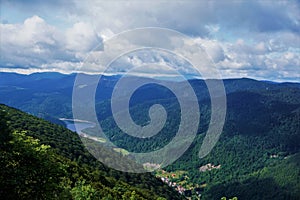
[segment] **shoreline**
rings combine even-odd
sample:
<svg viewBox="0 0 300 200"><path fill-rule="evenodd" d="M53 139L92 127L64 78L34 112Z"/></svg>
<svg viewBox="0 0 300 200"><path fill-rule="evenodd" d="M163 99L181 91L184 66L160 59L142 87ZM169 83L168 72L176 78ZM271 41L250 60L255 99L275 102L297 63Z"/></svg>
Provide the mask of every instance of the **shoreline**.
<svg viewBox="0 0 300 200"><path fill-rule="evenodd" d="M73 119L63 118L59 118L59 120L64 121L78 122L83 123L89 123L95 125L97 124L95 123L90 121L77 119Z"/></svg>

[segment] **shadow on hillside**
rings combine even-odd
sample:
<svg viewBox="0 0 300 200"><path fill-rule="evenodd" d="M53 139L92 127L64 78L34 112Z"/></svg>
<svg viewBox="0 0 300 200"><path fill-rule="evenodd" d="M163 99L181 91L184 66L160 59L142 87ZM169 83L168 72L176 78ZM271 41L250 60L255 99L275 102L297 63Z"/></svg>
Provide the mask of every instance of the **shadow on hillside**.
<svg viewBox="0 0 300 200"><path fill-rule="evenodd" d="M236 182L228 184L220 184L212 187L207 191L206 191L204 195L205 199L220 199L224 196L229 197L233 197L235 196L242 200L246 199L247 200L258 200L256 199L265 200L274 200L272 199L281 200L296 200L300 199L300 194L295 193L291 193L287 188L280 187L272 178L260 179L255 178L251 178L241 182Z"/></svg>

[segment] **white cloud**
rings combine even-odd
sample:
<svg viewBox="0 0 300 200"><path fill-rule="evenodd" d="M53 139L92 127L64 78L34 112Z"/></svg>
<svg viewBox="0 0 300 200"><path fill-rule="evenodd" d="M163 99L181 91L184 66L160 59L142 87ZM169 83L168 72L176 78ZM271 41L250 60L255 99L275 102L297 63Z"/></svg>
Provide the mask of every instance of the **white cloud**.
<svg viewBox="0 0 300 200"><path fill-rule="evenodd" d="M295 1L278 1L280 2L260 1L191 1L128 1L124 2L116 1L105 2L88 0L89 1L75 1L75 4L80 13L84 13L84 15L72 16L76 19L84 19L93 23L99 31L109 27L115 33L129 29L150 26L170 28L191 35L205 36L224 31L234 34L251 36L252 33L268 32L290 30L288 31L299 32L299 22L300 18L299 9L299 4Z"/></svg>
<svg viewBox="0 0 300 200"><path fill-rule="evenodd" d="M267 79L274 79L299 80L300 62L300 45L299 28L300 21L299 2L295 1L264 2L260 1L239 2L199 1L190 1L186 2L178 1L128 1L124 2L116 1L108 2L87 0L89 1L70 1L63 1L59 6L41 1L32 6L21 1L4 1L4 5L9 4L20 11L33 14L22 23L12 23L7 19L8 24L0 24L1 40L1 61L2 69L24 68L39 70L53 70L65 72L72 72L82 70L93 72L105 68L94 63L90 63L82 68L81 63L95 46L102 43L102 39L107 40L115 34L130 29L151 26L175 29L192 37L191 42L202 46L214 62L224 77L239 77L243 76ZM171 55L164 53L150 52L146 55L141 52L134 55L127 55L119 59L112 69L116 71L128 70L131 66L155 63L177 67L180 72L188 74L193 73L192 69L187 67L187 63ZM192 55L196 48L188 48L175 39L161 38L157 35L153 37L156 41L164 46L173 48L175 53L177 46L187 55ZM114 45L119 45L119 49L136 46L129 37L127 41L120 41ZM101 58L101 51L93 52L94 56ZM42 18L34 14L41 13L45 13ZM142 43L147 45L147 40ZM148 68L145 72L150 73ZM48 9L49 5L53 9ZM48 18L44 16L52 16Z"/></svg>
<svg viewBox="0 0 300 200"><path fill-rule="evenodd" d="M97 45L102 43L102 37L98 36L93 27L89 24L83 22L79 22L74 24L72 28L67 29L65 36L66 40L66 49L75 52L87 52L91 50Z"/></svg>
<svg viewBox="0 0 300 200"><path fill-rule="evenodd" d="M37 16L33 16L33 17L26 19L23 24L1 24L1 52L2 56L1 63L3 65L10 64L8 63L25 67L26 66L33 66L40 65L57 56L61 49L61 44L59 40L61 36L58 30L54 27L49 25L41 18Z"/></svg>
<svg viewBox="0 0 300 200"><path fill-rule="evenodd" d="M223 43L222 45L224 48L224 52L226 56L225 60L217 63L216 64L220 69L224 77L242 77L240 76L249 77L262 79L281 80L289 80L300 81L300 76L299 72L300 70L300 49L295 49L294 52L287 46L283 45L279 48L278 46L274 46L274 43L279 43L279 41L273 40L273 44L270 44L270 41L257 41L256 43L252 43L252 45L247 44L240 39L235 43Z"/></svg>
<svg viewBox="0 0 300 200"><path fill-rule="evenodd" d="M0 24L1 28L1 64L3 67L8 66L24 68L30 68L69 71L76 70L81 61L86 57L88 52L96 45L102 42L102 39L95 32L91 26L82 22L77 23L71 28L63 32L55 27L48 24L45 20L38 16L32 16L24 21L22 24Z"/></svg>

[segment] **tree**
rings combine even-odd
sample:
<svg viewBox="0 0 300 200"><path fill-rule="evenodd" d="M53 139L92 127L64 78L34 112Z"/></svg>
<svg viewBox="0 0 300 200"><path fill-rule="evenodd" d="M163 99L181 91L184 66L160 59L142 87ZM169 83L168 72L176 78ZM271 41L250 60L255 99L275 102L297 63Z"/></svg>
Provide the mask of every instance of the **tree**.
<svg viewBox="0 0 300 200"><path fill-rule="evenodd" d="M0 110L0 149L4 149L7 145L8 141L12 138L11 133L11 132L8 127L7 122L6 112L4 110Z"/></svg>
<svg viewBox="0 0 300 200"><path fill-rule="evenodd" d="M94 199L96 195L96 191L90 184L86 184L84 179L83 181L79 181L77 182L75 187L73 189L72 187L71 193L74 200L90 200Z"/></svg>
<svg viewBox="0 0 300 200"><path fill-rule="evenodd" d="M25 132L14 131L12 135L12 140L8 142L9 148L9 152L7 149L1 150L0 182L0 197L5 197L5 199L49 199L56 198L64 189L59 185L60 179L64 174L63 164L57 162L55 154L50 150L50 146L39 144L39 140L33 138L29 136L26 136Z"/></svg>

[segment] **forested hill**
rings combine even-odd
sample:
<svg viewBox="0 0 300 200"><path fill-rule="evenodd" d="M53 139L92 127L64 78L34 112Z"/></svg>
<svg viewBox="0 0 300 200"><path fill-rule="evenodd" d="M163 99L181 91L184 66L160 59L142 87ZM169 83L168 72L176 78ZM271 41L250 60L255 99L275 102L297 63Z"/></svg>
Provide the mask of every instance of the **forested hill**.
<svg viewBox="0 0 300 200"><path fill-rule="evenodd" d="M72 118L72 94L74 82L77 74L43 73L36 73L28 75L0 72L0 103L13 107L58 124L64 125L58 118L63 117L68 118ZM227 94L242 91L246 92L265 93L277 93L277 95L283 95L285 90L295 91L300 88L300 83L278 83L254 80L252 79L242 78L240 79L225 79L224 84ZM95 98L96 102L96 106L100 109L104 109L108 106L104 102L110 100L112 91L116 83L120 78L120 76L102 76L98 86ZM167 94L165 89L156 85L150 85L140 89L142 95L137 95L131 100L136 104L155 99L160 98L168 99L174 96ZM201 100L209 98L205 82L202 80L195 79L189 81L200 101ZM179 82L176 87L180 89L184 90L183 85Z"/></svg>
<svg viewBox="0 0 300 200"><path fill-rule="evenodd" d="M227 105L226 121L220 139L208 156L200 159L198 154L210 120L210 101L205 82L201 80L188 80L197 95L201 113L198 133L189 149L173 164L156 173L159 178L168 178L168 182L176 183L176 189L185 189L184 196L195 198L201 196L201 200L219 199L224 196L231 197L235 196L242 200L273 199L280 200L291 199L300 200L300 83L278 83L241 78L223 80L226 91ZM151 138L141 139L132 137L122 132L115 122L111 112L110 97L115 84L119 80L119 76L103 77L102 81L98 86L95 100L97 117L108 139L121 148L134 152L148 152L160 148L169 143L176 133L180 120L180 106L173 93L167 89L154 84L146 85L138 89L132 96L130 100L130 113L132 118L137 124L144 125L149 122L149 108L154 104L162 104L168 113L168 118L165 126L160 133ZM46 73L26 75L0 73L0 102L12 106L54 122L59 123L58 117L72 117L72 89L76 74L66 75L54 73ZM172 192L164 186L155 187L157 180L148 174L143 176L127 175L105 168L87 153L81 145L77 135L63 128L10 108L4 107L8 111L9 125L12 130L27 130L27 135L40 139L41 144L48 144L61 156L78 164L85 164L99 168L104 177L109 176L118 177L137 193L141 190L153 197L170 195L166 199L176 199ZM181 82L175 82L177 89L186 90ZM97 133L91 128L82 131L91 135ZM84 178L88 184L92 184L89 178ZM72 180L71 188L77 185ZM111 188L118 190L113 183ZM108 178L104 180L116 180L113 178Z"/></svg>
<svg viewBox="0 0 300 200"><path fill-rule="evenodd" d="M292 199L296 200L300 198L300 89L293 87L279 88L275 90L266 90L266 89L247 91L237 91L227 95L227 114L225 124L222 135L217 144L207 157L199 160L198 153L203 140L204 134L199 133L188 151L178 160L172 165L167 167L166 171L172 174L183 171L182 176L173 181L182 181L184 176L188 177L185 181L186 185L192 183L201 191L202 199L218 199L224 196L232 197L236 196L240 199L254 200L259 199L275 199L279 200ZM205 116L205 109L202 109L203 116ZM205 119L204 117L202 123L205 124Z"/></svg>
<svg viewBox="0 0 300 200"><path fill-rule="evenodd" d="M296 200L300 199L300 84L294 83L277 83L257 81L249 79L223 80L227 93L227 111L225 123L221 137L211 152L205 157L200 159L198 154L210 120L210 102L201 85L201 80L192 80L191 84L195 89L198 96L201 113L198 133L193 143L183 156L162 171L158 171L156 175L185 188L185 195L195 197L201 195L201 200L219 199L224 196L250 200L262 199L266 200L273 199L280 200L291 199ZM148 111L150 106L156 103L163 104L168 113L168 120L163 130L153 138L142 141L124 134L115 123L111 115L98 111L98 120L103 116L110 116L100 121L102 127L109 139L122 148L137 152L145 152L160 148L167 144L177 131L180 118L180 108L177 101L172 98L158 98L158 100L140 101L132 105L130 112L134 121L139 124L143 124L149 120ZM141 89L133 98L143 97ZM147 95L151 89L143 88L148 91ZM178 190L182 188L176 186Z"/></svg>
<svg viewBox="0 0 300 200"><path fill-rule="evenodd" d="M181 199L178 193L159 180L149 173L143 174L136 174L122 173L105 167L86 151L77 134L68 130L61 126L52 124L46 121L25 113L13 108L0 104L0 199L103 199L107 200L122 199L126 200L131 199Z"/></svg>

